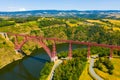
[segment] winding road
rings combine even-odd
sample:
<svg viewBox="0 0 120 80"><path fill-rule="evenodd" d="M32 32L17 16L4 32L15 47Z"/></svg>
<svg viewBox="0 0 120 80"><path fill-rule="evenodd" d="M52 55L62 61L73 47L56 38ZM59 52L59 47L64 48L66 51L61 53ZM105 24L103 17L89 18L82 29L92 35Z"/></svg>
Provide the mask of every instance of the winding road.
<svg viewBox="0 0 120 80"><path fill-rule="evenodd" d="M62 60L59 60L59 59L55 61L54 64L54 65L47 79L48 80L52 80L53 78L54 72L57 67L62 63Z"/></svg>
<svg viewBox="0 0 120 80"><path fill-rule="evenodd" d="M90 75L96 80L104 80L104 79L100 77L100 76L96 74L93 67L94 67L95 57L96 59L97 55L93 55L95 56L92 56L90 60L89 71Z"/></svg>

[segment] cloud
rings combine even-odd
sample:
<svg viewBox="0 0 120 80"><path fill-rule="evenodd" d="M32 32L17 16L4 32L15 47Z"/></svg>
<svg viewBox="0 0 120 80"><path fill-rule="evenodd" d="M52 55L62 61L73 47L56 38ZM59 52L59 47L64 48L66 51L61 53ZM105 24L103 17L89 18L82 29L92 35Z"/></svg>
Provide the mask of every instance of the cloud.
<svg viewBox="0 0 120 80"><path fill-rule="evenodd" d="M19 11L26 11L26 9L24 8L19 8Z"/></svg>
<svg viewBox="0 0 120 80"><path fill-rule="evenodd" d="M26 9L24 8L12 7L8 7L8 11L26 11Z"/></svg>

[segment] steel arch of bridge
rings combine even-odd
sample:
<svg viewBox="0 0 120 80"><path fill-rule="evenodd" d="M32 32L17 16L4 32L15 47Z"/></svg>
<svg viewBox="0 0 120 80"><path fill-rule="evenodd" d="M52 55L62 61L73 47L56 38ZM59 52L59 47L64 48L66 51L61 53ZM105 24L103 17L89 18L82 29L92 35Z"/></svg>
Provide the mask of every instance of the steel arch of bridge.
<svg viewBox="0 0 120 80"><path fill-rule="evenodd" d="M83 42L71 40L64 40L56 38L47 38L40 36L34 36L23 34L19 34L7 33L7 35L9 35L14 36L15 40L14 43L16 52L22 51L21 50L22 48L25 43L30 40L34 40L38 42L43 48L49 56L52 61L55 61L57 58L56 51L56 47L55 43L58 42L69 43L69 50L68 57L71 58L72 58L72 44L80 44L88 46L88 49L87 58L90 58L90 47L92 46L103 47L111 49L110 50L110 56L108 57L112 58L112 57L113 50L117 49L115 50L120 50L120 46L113 45L101 44L89 42ZM53 47L52 52L50 49L44 42L44 40L49 40L53 42ZM18 41L17 37L21 37L20 36L24 38L22 42L20 43L18 43Z"/></svg>

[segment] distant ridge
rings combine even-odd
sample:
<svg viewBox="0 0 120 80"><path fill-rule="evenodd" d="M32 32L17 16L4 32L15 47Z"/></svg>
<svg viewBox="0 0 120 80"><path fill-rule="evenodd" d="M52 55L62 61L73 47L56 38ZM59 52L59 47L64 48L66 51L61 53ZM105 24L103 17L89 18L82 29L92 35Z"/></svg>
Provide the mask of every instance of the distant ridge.
<svg viewBox="0 0 120 80"><path fill-rule="evenodd" d="M31 12L36 11L34 12L38 11L36 12L43 11L53 11L66 12L70 12L68 11L72 12L70 11L75 12L79 12L77 11L81 12L86 11L91 11L89 12L93 11L97 12L98 11L102 11L107 12L105 11L110 12L120 12L120 10L28 10L26 11L0 11L1 12L9 13L20 12Z"/></svg>
<svg viewBox="0 0 120 80"><path fill-rule="evenodd" d="M22 11L8 12L0 12L0 16L16 17L20 17L35 16L50 17L52 16L57 17L73 17L88 18L94 18L92 19L97 18L113 18L117 19L115 18L120 18L119 15L120 17L120 10L86 10L82 11L76 10L33 10L29 11Z"/></svg>

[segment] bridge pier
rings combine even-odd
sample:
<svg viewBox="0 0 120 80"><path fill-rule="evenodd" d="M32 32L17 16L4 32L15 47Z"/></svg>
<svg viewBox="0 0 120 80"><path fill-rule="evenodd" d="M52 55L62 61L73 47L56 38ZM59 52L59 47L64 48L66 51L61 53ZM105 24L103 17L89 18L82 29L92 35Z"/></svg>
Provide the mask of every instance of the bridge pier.
<svg viewBox="0 0 120 80"><path fill-rule="evenodd" d="M90 59L90 46L88 46L88 48L87 59Z"/></svg>
<svg viewBox="0 0 120 80"><path fill-rule="evenodd" d="M73 44L69 43L69 49L68 58L71 59L72 59L72 45Z"/></svg>
<svg viewBox="0 0 120 80"><path fill-rule="evenodd" d="M51 57L51 61L54 62L59 58L56 56L53 57Z"/></svg>
<svg viewBox="0 0 120 80"><path fill-rule="evenodd" d="M56 61L58 58L56 54L57 53L56 50L56 45L54 40L53 44L53 48L51 56L52 56L51 59L51 61Z"/></svg>
<svg viewBox="0 0 120 80"><path fill-rule="evenodd" d="M109 59L112 59L113 55L113 50L114 49L110 48L110 52Z"/></svg>

